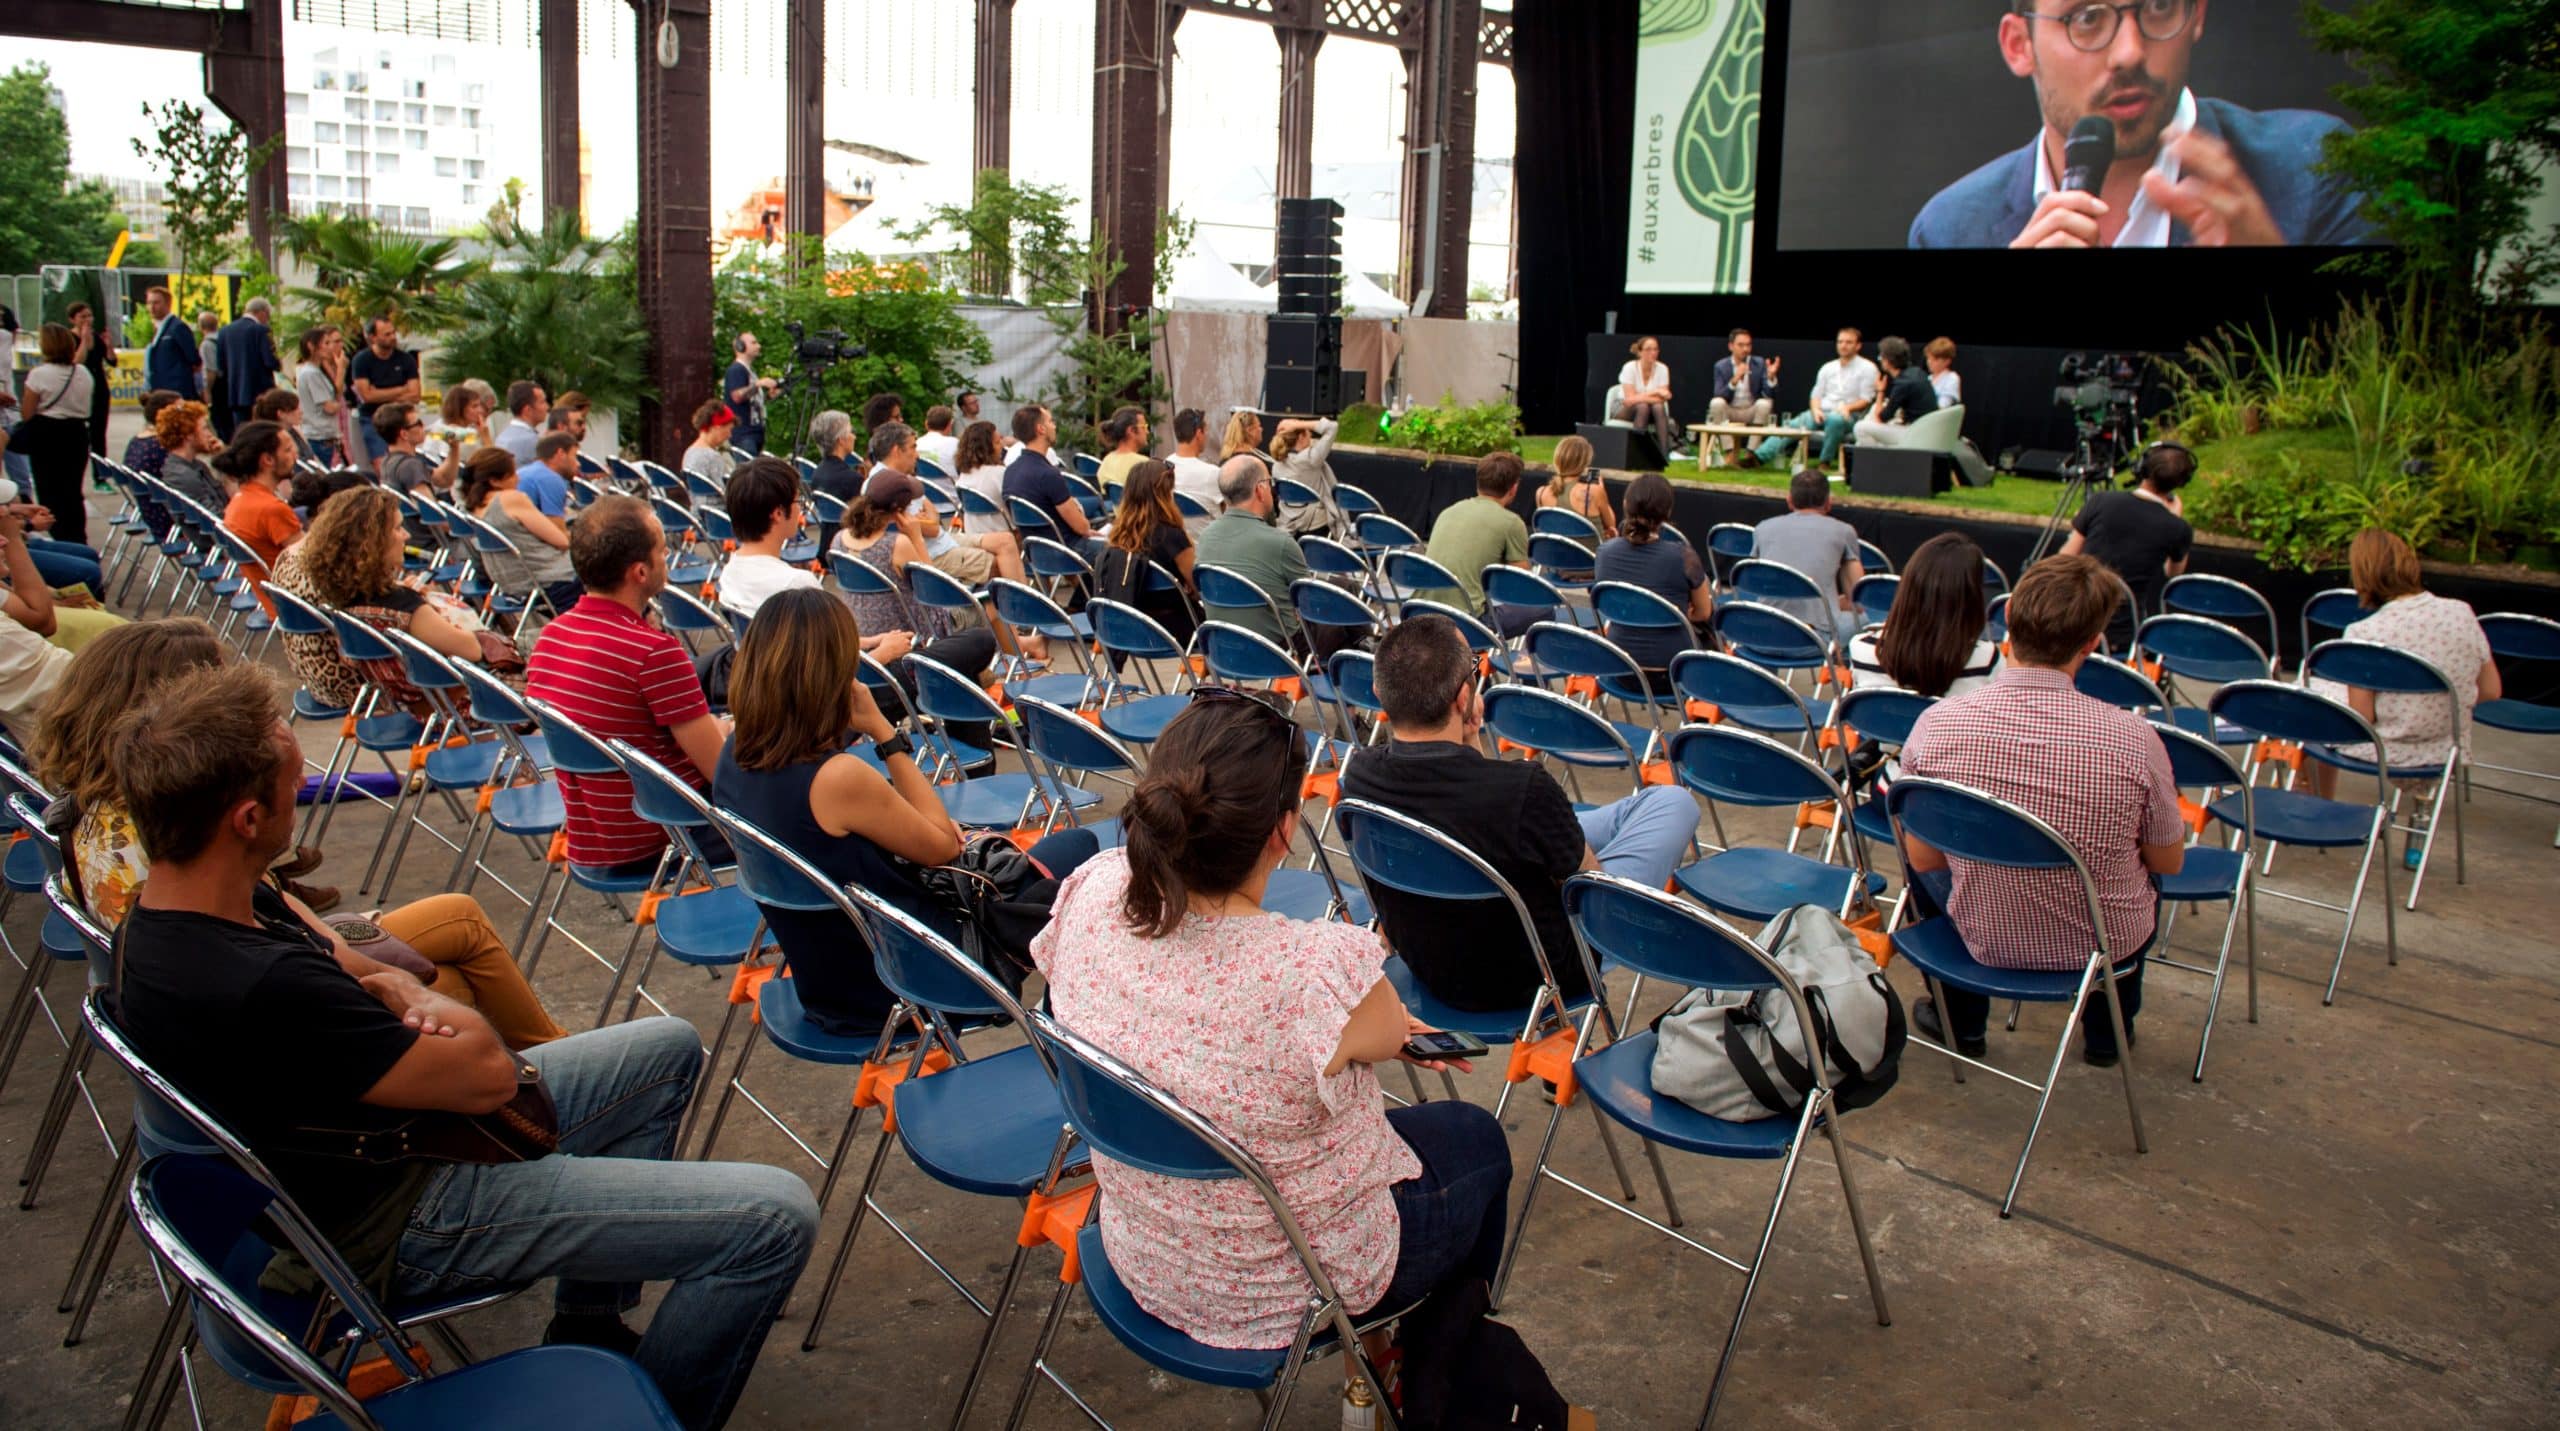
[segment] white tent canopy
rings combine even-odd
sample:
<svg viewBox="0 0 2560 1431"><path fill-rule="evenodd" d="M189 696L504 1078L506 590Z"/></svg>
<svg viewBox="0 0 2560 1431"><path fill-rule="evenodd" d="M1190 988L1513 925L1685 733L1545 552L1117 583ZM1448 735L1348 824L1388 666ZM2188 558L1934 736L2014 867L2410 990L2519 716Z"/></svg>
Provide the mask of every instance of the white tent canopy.
<svg viewBox="0 0 2560 1431"><path fill-rule="evenodd" d="M1409 306L1379 286L1364 273L1355 269L1345 273L1343 289L1343 300L1350 317L1357 319L1401 319L1409 316Z"/></svg>
<svg viewBox="0 0 2560 1431"><path fill-rule="evenodd" d="M1274 293L1258 287L1218 255L1205 237L1195 236L1189 249L1177 259L1166 288L1155 296L1158 307L1178 311L1272 314L1277 308Z"/></svg>

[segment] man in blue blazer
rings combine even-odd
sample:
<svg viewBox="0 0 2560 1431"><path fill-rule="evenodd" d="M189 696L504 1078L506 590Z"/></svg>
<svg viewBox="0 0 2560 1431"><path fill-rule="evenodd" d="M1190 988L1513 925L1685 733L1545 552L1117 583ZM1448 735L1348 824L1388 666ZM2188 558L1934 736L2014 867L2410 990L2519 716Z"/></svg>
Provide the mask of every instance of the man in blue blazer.
<svg viewBox="0 0 2560 1431"><path fill-rule="evenodd" d="M2034 141L1967 174L1935 195L1909 226L1910 247L2051 248L2365 244L2378 241L2360 211L2364 196L2314 169L2326 134L2346 127L2334 116L2303 110L2252 111L2226 101L2196 98L2185 86L2194 46L2203 36L2209 0L2142 0L2117 6L2089 0L2012 0L1997 29L2001 55L2013 74L2032 81L2043 123ZM2092 114L2110 119L2116 130L2116 156L2095 196L2059 184L2065 141L2074 125Z"/></svg>
<svg viewBox="0 0 2560 1431"><path fill-rule="evenodd" d="M200 394L198 371L202 360L192 328L172 311L172 298L167 288L155 285L146 290L145 301L155 327L145 352L145 390L165 390L176 393L183 400L197 400Z"/></svg>
<svg viewBox="0 0 2560 1431"><path fill-rule="evenodd" d="M244 305L242 316L223 327L216 336L216 364L221 377L221 391L212 407L217 430L226 442L261 394L275 386L275 376L281 366L269 328L271 308L266 298L254 298Z"/></svg>
<svg viewBox="0 0 2560 1431"><path fill-rule="evenodd" d="M1708 410L1709 423L1736 423L1766 428L1773 421L1780 359L1753 357L1753 334L1746 328L1736 327L1728 335L1728 357L1718 360L1713 369L1713 391ZM1738 439L1726 438L1728 448L1746 456Z"/></svg>

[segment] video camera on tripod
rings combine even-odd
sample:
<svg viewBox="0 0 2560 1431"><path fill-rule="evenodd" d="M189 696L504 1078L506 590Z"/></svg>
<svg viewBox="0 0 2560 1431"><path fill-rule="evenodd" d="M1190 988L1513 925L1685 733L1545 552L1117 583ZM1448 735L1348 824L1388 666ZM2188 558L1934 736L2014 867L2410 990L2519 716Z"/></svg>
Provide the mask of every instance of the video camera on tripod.
<svg viewBox="0 0 2560 1431"><path fill-rule="evenodd" d="M2040 559L2055 545L2068 518L2074 515L2092 487L2109 485L2137 450L2143 360L2134 354L2075 351L2065 355L2058 367L2054 403L2072 414L2075 448L2058 470L2064 485L2028 564Z"/></svg>
<svg viewBox="0 0 2560 1431"><path fill-rule="evenodd" d="M789 364L774 395L777 430L790 435L791 450L797 451L806 445L809 425L819 410L820 392L826 371L838 362L868 356L867 346L854 342L844 330L829 328L811 334L802 322L792 321L782 324L791 341Z"/></svg>

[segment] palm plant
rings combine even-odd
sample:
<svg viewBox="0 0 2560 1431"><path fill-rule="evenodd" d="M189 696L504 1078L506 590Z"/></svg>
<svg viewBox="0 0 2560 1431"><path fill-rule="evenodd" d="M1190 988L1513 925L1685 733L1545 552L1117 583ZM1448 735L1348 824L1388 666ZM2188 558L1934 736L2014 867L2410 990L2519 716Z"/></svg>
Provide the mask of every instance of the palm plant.
<svg viewBox="0 0 2560 1431"><path fill-rule="evenodd" d="M629 412L651 393L645 378L650 335L638 305L627 249L614 239L585 236L572 213L544 225L524 224L503 213L493 215L491 238L499 246L483 272L453 295L453 322L429 365L445 385L476 376L503 388L511 380L530 377L553 395L576 388L602 410Z"/></svg>
<svg viewBox="0 0 2560 1431"><path fill-rule="evenodd" d="M458 256L459 239L412 236L389 231L370 218L321 213L287 220L280 228L283 249L314 271L316 285L291 289L313 320L345 326L377 316L395 316L411 332L434 333L450 326L455 314L455 295L478 275L481 264Z"/></svg>

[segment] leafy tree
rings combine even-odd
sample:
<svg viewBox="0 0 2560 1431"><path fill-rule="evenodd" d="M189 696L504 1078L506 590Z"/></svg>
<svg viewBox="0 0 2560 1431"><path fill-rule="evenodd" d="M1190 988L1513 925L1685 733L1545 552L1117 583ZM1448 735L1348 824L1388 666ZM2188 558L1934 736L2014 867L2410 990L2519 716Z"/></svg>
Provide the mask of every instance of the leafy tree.
<svg viewBox="0 0 2560 1431"><path fill-rule="evenodd" d="M2560 0L2370 0L2343 12L2317 0L2302 0L2303 24L2319 48L2347 56L2366 78L2337 92L2363 121L2355 131L2330 136L2321 166L2369 195L2368 211L2397 252L2378 261L2397 262L2416 287L2417 304L2468 313L2483 294L2499 304L2516 303L2560 270L2560 231L2534 234L2530 210L2545 165L2560 164Z"/></svg>
<svg viewBox="0 0 2560 1431"><path fill-rule="evenodd" d="M242 131L191 103L173 99L141 107L156 129L150 141L132 140L133 150L161 175L165 191L165 235L183 272L215 273L236 255L238 235L249 211L248 176L272 158L281 135L251 147Z"/></svg>
<svg viewBox="0 0 2560 1431"><path fill-rule="evenodd" d="M1014 300L1018 279L1023 302L1040 307L1076 302L1085 273L1085 249L1070 211L1074 200L1065 188L1013 181L1005 170L989 169L977 173L972 202L965 206L935 206L922 222L897 234L912 243L942 232L959 236L965 247L935 264L937 277L958 285L973 296L1000 301Z"/></svg>
<svg viewBox="0 0 2560 1431"><path fill-rule="evenodd" d="M311 321L348 326L385 314L397 318L406 330L424 333L441 332L454 321L458 293L481 272L478 263L457 258L458 238L429 239L390 232L368 217L319 214L287 220L279 229L284 250L313 270L316 285L291 289Z"/></svg>
<svg viewBox="0 0 2560 1431"><path fill-rule="evenodd" d="M793 364L788 323L798 322L812 338L824 330L837 329L868 352L831 365L820 381L811 414L829 408L855 413L872 393L896 392L913 420L970 382L969 365L988 362L993 354L985 335L960 312L960 297L915 263L876 263L863 255L829 255L817 240L795 236L776 257L742 257L716 275L714 326L725 367L728 339L740 331L755 331L767 347L761 366L767 375L782 375ZM772 451L796 450L806 435L774 427L767 440ZM688 405L710 394L671 397ZM784 420L778 406L769 416L777 425Z"/></svg>
<svg viewBox="0 0 2560 1431"><path fill-rule="evenodd" d="M573 388L582 392L599 408L630 414L650 392L645 373L650 336L638 305L627 245L617 240L585 236L572 213L546 225L525 225L504 214L491 227L497 249L486 270L453 294L451 326L431 363L438 381L448 384L476 376L501 389L517 378L533 378L554 395Z"/></svg>
<svg viewBox="0 0 2560 1431"><path fill-rule="evenodd" d="M29 63L0 76L0 195L8 196L0 205L0 273L32 273L46 263L94 264L103 261L124 225L108 188L94 180L70 181L67 122L52 100L49 68Z"/></svg>

